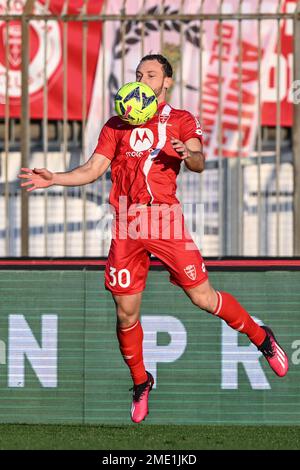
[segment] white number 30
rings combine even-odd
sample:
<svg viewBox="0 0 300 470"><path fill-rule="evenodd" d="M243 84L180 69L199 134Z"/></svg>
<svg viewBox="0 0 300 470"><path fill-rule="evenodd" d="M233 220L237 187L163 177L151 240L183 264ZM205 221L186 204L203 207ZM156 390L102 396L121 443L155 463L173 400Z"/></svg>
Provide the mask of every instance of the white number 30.
<svg viewBox="0 0 300 470"><path fill-rule="evenodd" d="M112 279L112 281L108 283L113 287L118 283L120 287L125 288L129 286L130 284L130 272L126 269L122 269L117 272L116 268L112 267L110 267L110 273L109 273ZM125 275L125 279L123 281L123 274Z"/></svg>

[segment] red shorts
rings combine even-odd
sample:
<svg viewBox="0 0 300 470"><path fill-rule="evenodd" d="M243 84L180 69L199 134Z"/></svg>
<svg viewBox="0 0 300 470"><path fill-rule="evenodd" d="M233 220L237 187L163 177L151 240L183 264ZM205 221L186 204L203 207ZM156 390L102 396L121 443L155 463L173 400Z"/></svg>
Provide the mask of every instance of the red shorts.
<svg viewBox="0 0 300 470"><path fill-rule="evenodd" d="M182 212L175 214L171 213L168 219L163 211L151 219L150 211L152 207L144 207L142 213L136 217L128 217L120 236L121 230L116 230L117 235L112 240L105 272L105 288L117 295L125 295L138 293L145 289L147 276L150 264L150 254L154 255L163 263L170 274L170 282L183 288L190 288L195 287L208 279L204 261L199 250L193 241L184 223ZM159 228L156 227L159 219ZM181 234L178 228L182 227ZM161 224L164 219L164 226ZM119 223L116 218L115 223ZM157 220L153 224L153 219Z"/></svg>

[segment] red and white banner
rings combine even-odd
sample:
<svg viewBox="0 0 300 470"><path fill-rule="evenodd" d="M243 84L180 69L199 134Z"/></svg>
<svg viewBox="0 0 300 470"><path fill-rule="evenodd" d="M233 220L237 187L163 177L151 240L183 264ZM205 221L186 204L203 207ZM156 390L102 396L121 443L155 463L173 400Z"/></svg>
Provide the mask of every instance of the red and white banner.
<svg viewBox="0 0 300 470"><path fill-rule="evenodd" d="M45 32L46 23L42 20L30 21L29 31L30 35L30 54L29 77L30 118L43 118L43 103L45 56L46 52L46 76L48 91L48 119L62 119L63 115L63 27L61 21L47 20L47 32ZM101 34L101 22L88 22L87 45L87 64L86 89L82 90L82 57L83 29L82 22L71 22L67 21L67 119L82 119L82 98L86 92L87 106L89 106L94 78L99 53ZM6 79L6 60L5 53L8 48L8 79L9 117L19 117L21 113L21 21L13 20L8 23L0 18L0 116L4 117L5 109ZM84 6L84 0L71 0L67 2L59 0L35 0L34 5L34 13L39 14L77 14L81 12ZM11 14L21 14L25 4L25 0L10 0L8 9L8 0L0 0L0 15ZM86 13L96 14L101 12L103 0L88 0ZM63 6L68 4L68 10L62 11ZM45 51L46 36L47 38L47 46Z"/></svg>
<svg viewBox="0 0 300 470"><path fill-rule="evenodd" d="M88 142L87 157L92 153L102 123L113 113L113 97L121 83L134 80L137 63L143 54L160 52L172 59L175 75L175 84L169 96L170 103L176 107L183 107L201 117L206 139L206 148L210 158L217 158L219 146L219 131L222 127L222 156L237 156L240 141L244 155L248 155L254 141L257 124L258 105L257 101L258 85L258 21L246 20L241 21L242 52L241 68L239 62L238 21L222 21L222 30L218 21L202 21L202 46L199 20L182 23L177 20L168 20L163 27L156 21L146 21L142 35L142 25L137 16L137 20L125 22L124 41L125 60L122 64L122 33L120 21L108 21L105 25L105 51L101 47L101 22L88 22L87 53L87 82L85 90L82 89L82 57L83 29L82 22L67 22L67 119L82 119L82 98L86 94L89 115L87 131ZM30 58L29 77L30 117L39 119L43 117L45 52L47 65L48 108L47 115L49 119L63 119L63 22L51 20L47 22L47 49L45 50L45 21L36 20L30 22ZM21 21L4 22L3 17L0 21L0 116L5 116L6 64L8 60L9 117L19 117L21 113ZM277 20L261 20L261 41L263 49L261 68L263 105L262 110L262 125L276 125L276 114ZM292 78L292 20L282 21L280 71L281 124L290 126L292 122L292 106L289 95ZM126 0L126 13L134 15L138 13L155 14L163 12L167 14L199 13L200 2L193 0L167 0L163 3L159 0ZM35 0L34 12L38 14L81 13L84 6L84 0ZM87 0L87 13L98 14L105 2L105 12L119 14L123 6L123 0ZM276 12L279 0L243 0L243 13L256 13L260 2L262 13ZM0 15L22 13L25 0L10 0L7 12L8 0L0 0ZM237 12L240 0L223 0L222 13ZM203 2L203 13L217 13L220 3L220 1ZM283 0L282 11L294 12L296 0ZM221 37L222 43L222 67L219 67L219 41ZM219 93L219 74L221 70L221 103ZM200 59L202 53L202 80L200 80ZM217 121L220 108L222 112L221 122ZM243 89L239 95L238 89L240 82ZM202 95L198 92L202 81ZM67 4L68 11L61 10ZM8 59L4 56L8 49ZM181 36L184 42L180 47ZM237 127L241 116L241 125Z"/></svg>
<svg viewBox="0 0 300 470"><path fill-rule="evenodd" d="M293 120L293 109L291 92L291 87L293 80L293 19L281 21L281 35L280 46L279 65L280 69L279 76L279 99L281 104L280 109L280 124L283 126L292 126ZM262 125L269 126L276 126L277 104L277 81L276 77L277 71L278 54L277 43L271 55L271 65L267 82L263 94L262 119ZM295 11L297 0L285 0L282 8L282 12L291 13Z"/></svg>
<svg viewBox="0 0 300 470"><path fill-rule="evenodd" d="M135 80L135 70L142 55L159 52L168 56L171 60L174 70L175 84L168 98L173 106L187 109L200 118L204 132L206 153L209 158L217 159L220 151L222 157L248 156L253 149L258 123L258 61L259 57L258 20L243 20L240 24L235 20L227 20L222 22L206 20L201 23L197 20L181 23L177 20L165 21L164 28L156 21L149 21L145 23L142 36L142 24L137 17L136 21L127 21L123 33L119 22L107 23L106 30L106 50L100 52L87 132L88 138L88 154L93 151L100 128L103 123L103 116L107 117L113 114L113 98L116 91L123 83ZM162 5L158 0L127 0L126 5L126 14L144 13L148 15L162 13L175 15L181 13L199 13L200 3L194 0L168 0ZM262 97L271 95L266 92L270 86L270 80L277 37L277 20L261 20L261 83ZM278 0L244 0L242 4L242 13L257 13L259 5L261 13L276 13L278 6ZM241 3L239 0L224 0L221 11L228 14L237 12ZM219 11L220 1L203 2L203 13L214 14ZM118 14L122 6L122 0L107 3L106 13ZM105 89L102 85L103 80L102 65L106 62ZM220 61L219 41L222 41L221 66ZM267 116L267 108L263 106L263 119ZM122 59L122 50L126 51L123 63ZM202 45L201 40L200 27L202 27ZM202 95L199 91L202 82ZM183 45L179 44L183 37Z"/></svg>
<svg viewBox="0 0 300 470"><path fill-rule="evenodd" d="M229 157L248 156L252 149L256 135L258 107L257 101L258 61L259 54L257 37L255 34L253 21L247 20L242 22L240 31L238 21L225 21L221 23L209 22L205 28L206 48L208 52L205 66L202 97L202 120L207 151L211 159L218 158L219 154L223 157ZM261 40L263 52L261 64L262 76L268 71L270 54L274 47L276 36L276 31L273 24L264 22L262 25ZM239 1L231 0L232 11L237 11ZM276 8L277 0L272 3L274 12ZM222 45L220 62L219 41ZM251 9L255 10L254 4Z"/></svg>

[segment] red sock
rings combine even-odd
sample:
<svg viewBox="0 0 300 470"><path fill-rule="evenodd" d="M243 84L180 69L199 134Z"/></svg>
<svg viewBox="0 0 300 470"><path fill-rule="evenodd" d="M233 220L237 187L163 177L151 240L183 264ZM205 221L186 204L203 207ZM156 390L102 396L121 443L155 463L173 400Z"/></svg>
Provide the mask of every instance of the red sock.
<svg viewBox="0 0 300 470"><path fill-rule="evenodd" d="M220 292L216 291L218 296L218 303L216 308L213 314L225 320L228 325L232 328L242 333L245 333L249 338L251 342L258 346L262 344L266 336L265 330L260 327L251 317L248 313L230 293L224 292Z"/></svg>
<svg viewBox="0 0 300 470"><path fill-rule="evenodd" d="M123 356L124 360L130 369L131 376L135 385L138 385L146 381L148 377L146 372L143 360L143 350L142 346L143 340L143 332L141 324L139 320L132 326L127 328L123 328L117 327L117 335L119 342L120 351Z"/></svg>

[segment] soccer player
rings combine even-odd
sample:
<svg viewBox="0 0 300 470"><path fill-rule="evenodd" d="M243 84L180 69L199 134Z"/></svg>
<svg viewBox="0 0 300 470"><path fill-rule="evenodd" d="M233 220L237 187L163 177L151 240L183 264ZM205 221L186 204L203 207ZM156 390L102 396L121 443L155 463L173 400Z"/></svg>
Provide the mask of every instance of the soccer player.
<svg viewBox="0 0 300 470"><path fill-rule="evenodd" d="M159 258L170 272L170 281L183 289L194 305L225 321L230 327L246 335L262 353L275 373L280 377L285 376L288 370L288 357L276 340L271 328L257 324L239 302L229 293L215 290L210 283L202 256L187 231L176 195L176 180L182 161L190 171L201 173L204 169L205 159L202 146L202 133L199 122L187 111L172 108L166 101L166 94L172 83L172 68L167 59L160 54L144 56L136 69L136 80L150 86L156 94L159 106L156 115L144 125L132 126L117 116L111 117L101 130L97 146L91 158L83 165L65 173L53 173L46 169L31 169L24 168L20 178L28 180L20 185L30 191L55 185L72 186L83 185L95 181L111 166L112 189L110 195L110 202L115 208L114 236L112 240L105 273L105 286L112 294L116 306L117 322L117 335L121 352L133 378L133 397L131 411L131 420L137 423L145 419L148 413L148 397L154 382L152 375L146 371L143 359L143 332L140 320L140 308L150 262L149 253ZM180 238L173 233L180 227L186 228ZM168 216L166 227L162 228L163 223ZM140 236L136 237L138 225L140 229Z"/></svg>

